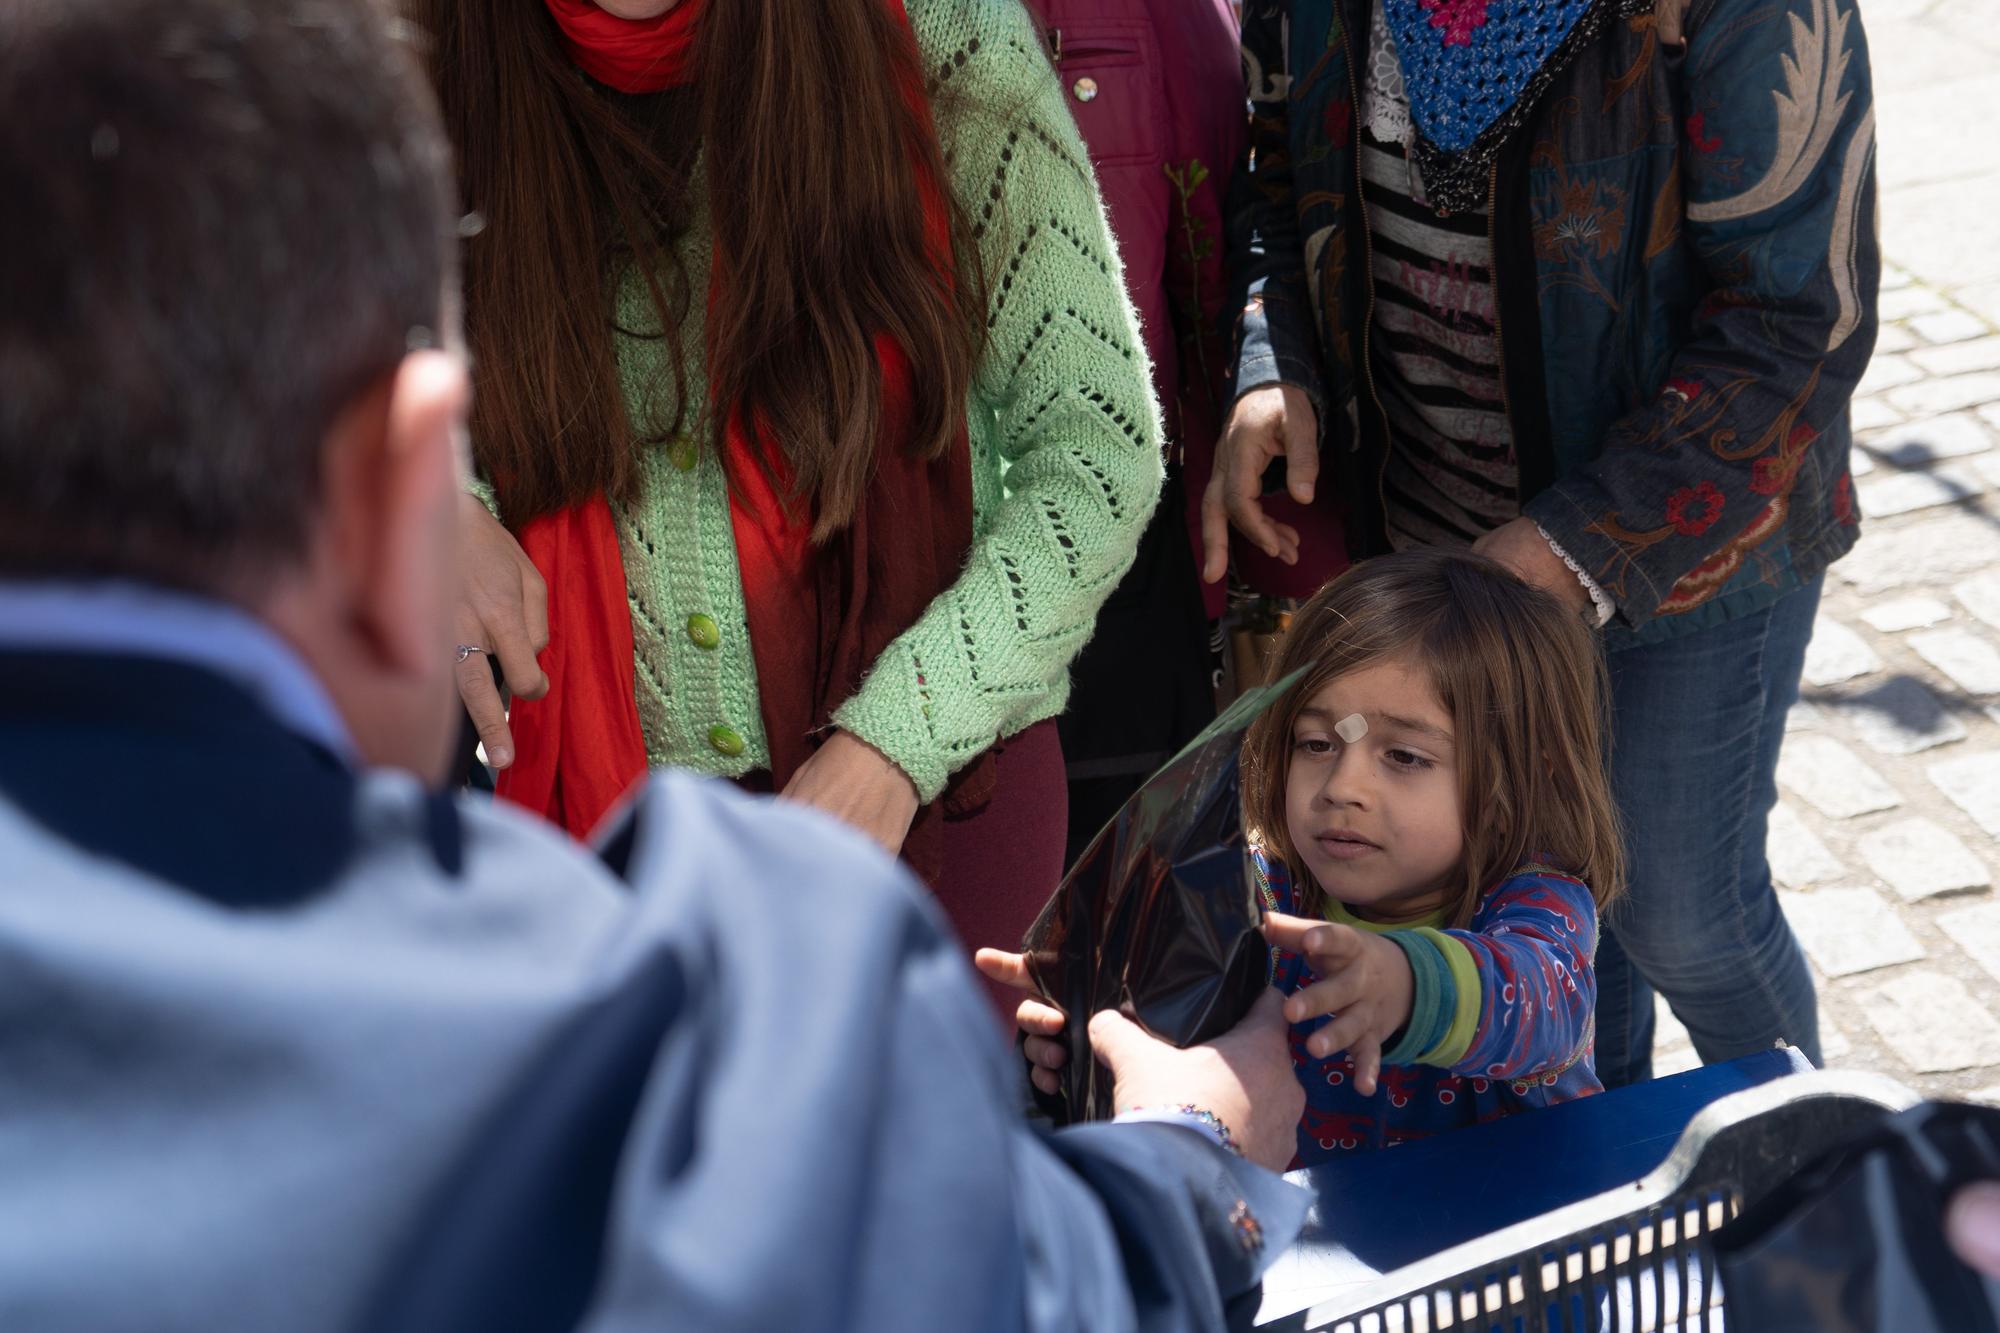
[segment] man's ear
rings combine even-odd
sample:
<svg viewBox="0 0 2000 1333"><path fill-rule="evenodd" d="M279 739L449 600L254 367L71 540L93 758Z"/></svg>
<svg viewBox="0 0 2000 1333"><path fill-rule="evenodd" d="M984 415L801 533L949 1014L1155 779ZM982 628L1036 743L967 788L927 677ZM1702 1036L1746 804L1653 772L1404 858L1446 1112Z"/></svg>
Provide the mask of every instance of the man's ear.
<svg viewBox="0 0 2000 1333"><path fill-rule="evenodd" d="M460 479L459 443L470 387L462 360L443 351L424 350L406 356L395 372L343 419L329 487L338 491L336 539L355 624L384 668L397 674L434 675L450 650L450 616L458 591L456 520Z"/></svg>

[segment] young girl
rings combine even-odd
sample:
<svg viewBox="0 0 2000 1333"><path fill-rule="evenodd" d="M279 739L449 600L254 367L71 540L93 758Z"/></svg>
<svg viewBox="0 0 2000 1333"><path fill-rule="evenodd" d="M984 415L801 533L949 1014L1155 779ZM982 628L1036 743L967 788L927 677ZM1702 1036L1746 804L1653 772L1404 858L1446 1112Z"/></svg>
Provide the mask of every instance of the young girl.
<svg viewBox="0 0 2000 1333"><path fill-rule="evenodd" d="M1244 745L1245 811L1273 949L1273 983L1286 994L1296 1068L1308 1099L1298 1138L1300 1165L1342 1150L1381 1147L1602 1090L1591 1065L1597 913L1623 882L1619 833L1602 761L1603 670L1593 635L1578 617L1488 559L1462 552L1422 549L1364 562L1327 586L1295 616L1273 674L1300 678L1251 730ZM1061 1014L1031 1000L1019 1011L1037 1084L1051 1090L1062 1048L1042 1038L1061 1029ZM996 978L1010 970L990 952L981 961Z"/></svg>

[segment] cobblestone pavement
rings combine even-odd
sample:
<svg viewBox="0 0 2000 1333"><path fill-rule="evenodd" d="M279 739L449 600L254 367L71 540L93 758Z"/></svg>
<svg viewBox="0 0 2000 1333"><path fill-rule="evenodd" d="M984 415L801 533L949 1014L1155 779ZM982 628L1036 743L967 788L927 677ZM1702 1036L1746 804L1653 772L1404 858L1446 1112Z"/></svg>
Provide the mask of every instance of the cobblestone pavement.
<svg viewBox="0 0 2000 1333"><path fill-rule="evenodd" d="M2000 898L1993 885L2000 858L2000 26L1992 22L1994 0L1868 0L1862 6L1878 93L1878 168L1885 256L1880 342L1853 411L1860 444L1853 462L1864 536L1829 579L1807 662L1804 694L1788 729L1768 849L1784 906L1816 971L1829 1064L1888 1073L1927 1094L2000 1100ZM1696 1063L1683 1031L1664 1010L1656 1063L1661 1074Z"/></svg>

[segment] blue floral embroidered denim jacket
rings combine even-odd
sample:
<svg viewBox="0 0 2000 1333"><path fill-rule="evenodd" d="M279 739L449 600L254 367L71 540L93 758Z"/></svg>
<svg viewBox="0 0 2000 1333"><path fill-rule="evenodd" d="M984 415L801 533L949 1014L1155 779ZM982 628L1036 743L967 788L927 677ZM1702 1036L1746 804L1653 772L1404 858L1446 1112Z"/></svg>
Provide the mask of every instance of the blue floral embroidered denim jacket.
<svg viewBox="0 0 2000 1333"><path fill-rule="evenodd" d="M1505 396L1520 463L1522 507L1613 597L1618 613L1608 646L1673 636L1758 609L1818 574L1856 541L1847 404L1873 350L1880 260L1875 228L1874 115L1865 42L1853 0L1660 0L1673 11L1655 17L1652 0L1606 0L1600 28L1519 116L1492 162L1488 192ZM1369 0L1248 0L1242 37L1253 119L1248 155L1232 183L1229 216L1234 308L1239 312L1236 392L1278 381L1312 395L1322 420L1323 495L1344 504L1357 556L1381 550L1380 476L1387 440L1366 379L1370 298L1354 136ZM1519 6L1533 0L1414 0L1428 10ZM1480 40L1479 26L1433 22L1436 41ZM1686 33L1686 48L1661 36L1674 25Z"/></svg>

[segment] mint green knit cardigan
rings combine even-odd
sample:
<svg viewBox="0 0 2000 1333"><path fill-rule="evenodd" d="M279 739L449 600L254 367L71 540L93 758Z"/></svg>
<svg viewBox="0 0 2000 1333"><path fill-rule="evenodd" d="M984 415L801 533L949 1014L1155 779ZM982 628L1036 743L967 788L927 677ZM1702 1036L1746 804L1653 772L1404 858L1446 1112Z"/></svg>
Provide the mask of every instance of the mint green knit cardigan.
<svg viewBox="0 0 2000 1333"><path fill-rule="evenodd" d="M953 773L1002 738L1061 711L1067 698L1069 664L1090 634L1098 609L1128 567L1161 485L1160 431L1147 362L1084 148L1029 17L1017 0L909 0L907 10L932 83L954 195L970 209L991 290L987 344L967 410L975 511L973 546L961 575L881 657L833 720L898 763L926 800L935 799ZM635 692L650 762L732 777L769 766L722 469L713 452L684 435L645 453L636 500L616 506L637 654ZM620 368L634 425L652 439L676 414L659 339L621 337ZM679 256L692 276L708 273L712 251L705 208L697 206ZM685 385L706 386L699 299L682 329ZM658 318L636 279L619 292L621 326L642 333ZM699 400L681 419L701 420Z"/></svg>

